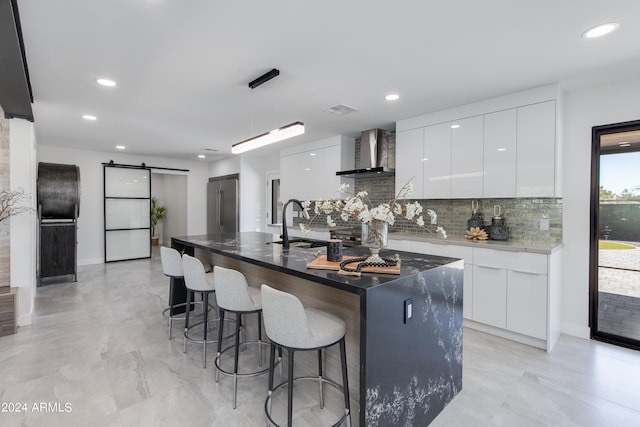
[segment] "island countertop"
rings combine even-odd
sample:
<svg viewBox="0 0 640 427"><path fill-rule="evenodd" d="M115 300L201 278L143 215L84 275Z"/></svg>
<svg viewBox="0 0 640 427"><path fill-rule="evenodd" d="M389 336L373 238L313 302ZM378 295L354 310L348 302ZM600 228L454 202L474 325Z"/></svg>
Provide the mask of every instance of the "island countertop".
<svg viewBox="0 0 640 427"><path fill-rule="evenodd" d="M400 255L401 263L401 269L400 274L371 274L363 273L360 277L340 274L334 271L313 269L308 269L305 265L316 258L316 254L326 254L326 247L309 248L291 247L287 250L283 249L281 244L272 242L281 240L277 234L257 232L241 232L224 234L172 237L172 244L180 246L188 246L223 255L273 270L289 274L304 279L324 284L339 289L359 294L371 288L410 276L422 271L430 270L453 262L457 259L401 251L381 249L382 257L393 257L396 253ZM367 256L369 252L367 247L354 246L343 248L343 255Z"/></svg>

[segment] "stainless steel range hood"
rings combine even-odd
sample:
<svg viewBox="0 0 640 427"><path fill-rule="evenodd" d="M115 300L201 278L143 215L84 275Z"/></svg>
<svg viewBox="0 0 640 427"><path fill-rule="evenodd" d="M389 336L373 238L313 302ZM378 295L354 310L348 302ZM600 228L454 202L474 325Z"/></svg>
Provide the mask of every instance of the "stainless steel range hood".
<svg viewBox="0 0 640 427"><path fill-rule="evenodd" d="M359 165L358 169L336 172L336 175L341 176L358 178L363 177L384 176L395 175L395 155L390 148L389 137L390 132L382 129L372 129L362 132L360 142L360 150Z"/></svg>

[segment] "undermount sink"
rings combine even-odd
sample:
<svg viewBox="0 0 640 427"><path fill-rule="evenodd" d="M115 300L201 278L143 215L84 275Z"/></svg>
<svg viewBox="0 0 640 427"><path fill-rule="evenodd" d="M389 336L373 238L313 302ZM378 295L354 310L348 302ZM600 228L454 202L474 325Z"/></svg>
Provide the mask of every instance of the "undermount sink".
<svg viewBox="0 0 640 427"><path fill-rule="evenodd" d="M305 248L309 248L324 247L328 244L326 243L328 242L309 239L289 239L289 243L291 247ZM279 241L269 242L266 244L283 244L282 240Z"/></svg>

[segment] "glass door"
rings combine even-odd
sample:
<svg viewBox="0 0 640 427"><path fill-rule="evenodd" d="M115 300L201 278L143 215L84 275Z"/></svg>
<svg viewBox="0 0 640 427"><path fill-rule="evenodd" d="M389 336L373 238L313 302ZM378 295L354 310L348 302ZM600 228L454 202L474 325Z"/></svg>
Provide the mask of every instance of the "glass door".
<svg viewBox="0 0 640 427"><path fill-rule="evenodd" d="M592 192L592 242L591 265L591 329L592 337L640 349L640 123L630 123L594 128L594 174L591 184L598 190Z"/></svg>

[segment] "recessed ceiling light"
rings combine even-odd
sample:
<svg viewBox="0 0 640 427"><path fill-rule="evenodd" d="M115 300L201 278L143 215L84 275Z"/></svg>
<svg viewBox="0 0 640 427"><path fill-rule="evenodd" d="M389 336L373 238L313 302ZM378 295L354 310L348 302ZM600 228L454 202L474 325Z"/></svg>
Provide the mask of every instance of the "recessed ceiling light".
<svg viewBox="0 0 640 427"><path fill-rule="evenodd" d="M452 124L451 127L451 129L455 129L460 128L460 125L458 124Z"/></svg>
<svg viewBox="0 0 640 427"><path fill-rule="evenodd" d="M198 158L202 159L206 158L206 155L202 154L200 154L199 153Z"/></svg>
<svg viewBox="0 0 640 427"><path fill-rule="evenodd" d="M117 145L115 148L119 150L125 150L126 148L125 146L121 145Z"/></svg>
<svg viewBox="0 0 640 427"><path fill-rule="evenodd" d="M631 143L629 142L621 142L620 144L619 142L619 147L630 147L631 145Z"/></svg>
<svg viewBox="0 0 640 427"><path fill-rule="evenodd" d="M399 99L399 95L397 94L388 94L390 95L386 95L385 98L388 101L393 101Z"/></svg>
<svg viewBox="0 0 640 427"><path fill-rule="evenodd" d="M312 169L309 168L305 168L305 171L309 171Z"/></svg>
<svg viewBox="0 0 640 427"><path fill-rule="evenodd" d="M421 162L422 161L425 162L423 161L428 161L428 158L422 158Z"/></svg>
<svg viewBox="0 0 640 427"><path fill-rule="evenodd" d="M112 80L104 78L97 78L96 81L99 84L103 86L112 87L116 86L116 82Z"/></svg>
<svg viewBox="0 0 640 427"><path fill-rule="evenodd" d="M619 28L619 23L605 23L607 24L602 24L592 28L586 31L582 34L582 37L590 39L600 37L608 34L614 31Z"/></svg>
<svg viewBox="0 0 640 427"><path fill-rule="evenodd" d="M508 150L505 148L498 148L497 151L502 152Z"/></svg>
<svg viewBox="0 0 640 427"><path fill-rule="evenodd" d="M308 155L312 156L316 156L316 154L317 153L313 152Z"/></svg>
<svg viewBox="0 0 640 427"><path fill-rule="evenodd" d="M81 117L86 120L93 121L97 120L97 117L92 115L86 114L85 114Z"/></svg>

